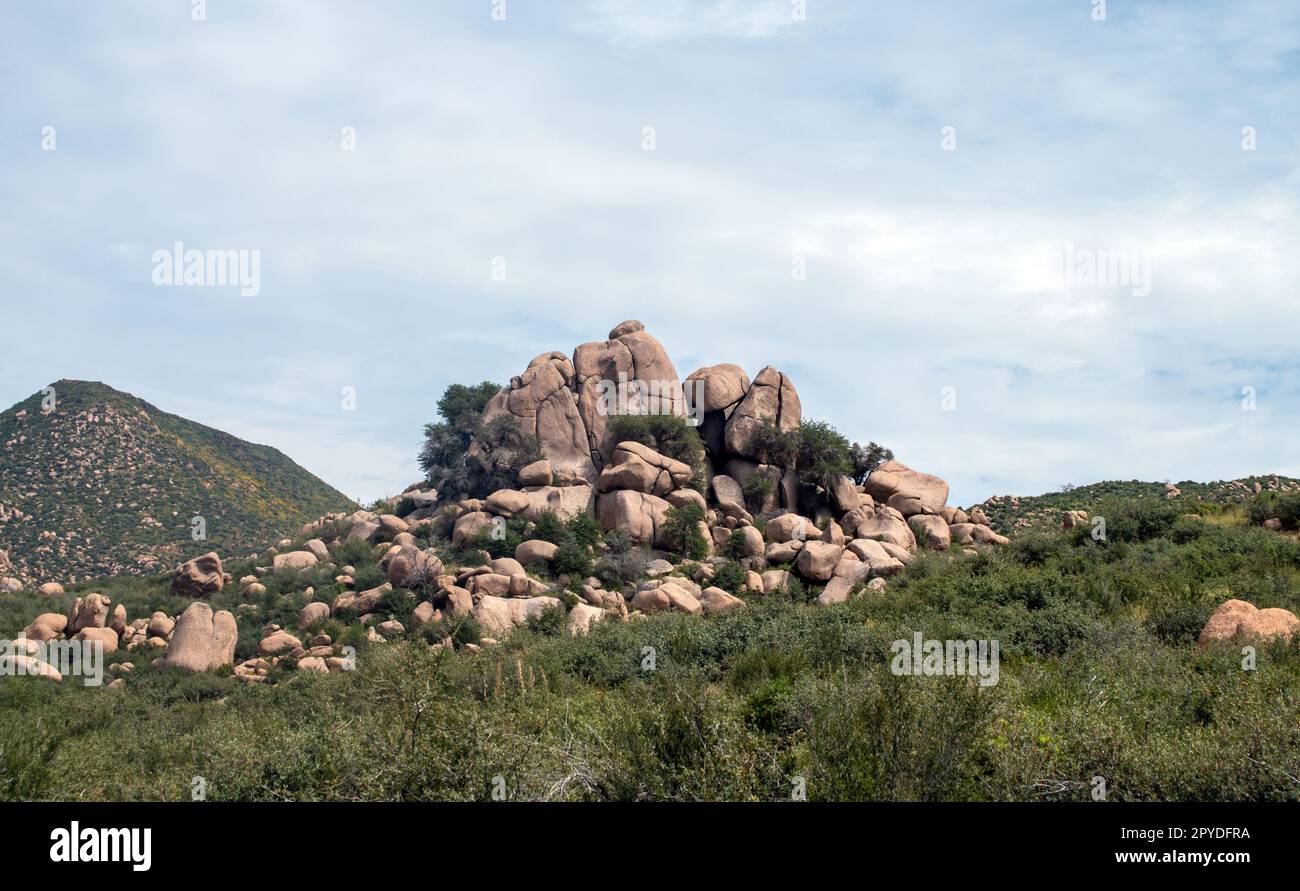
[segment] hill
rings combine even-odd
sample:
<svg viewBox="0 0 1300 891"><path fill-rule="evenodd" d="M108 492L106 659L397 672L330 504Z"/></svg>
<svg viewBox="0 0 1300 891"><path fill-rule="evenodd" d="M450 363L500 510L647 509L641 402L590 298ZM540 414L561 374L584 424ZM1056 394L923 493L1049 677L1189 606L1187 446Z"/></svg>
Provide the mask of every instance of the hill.
<svg viewBox="0 0 1300 891"><path fill-rule="evenodd" d="M44 390L0 414L0 551L7 551L11 567L5 572L27 582L68 581L126 573L149 573L170 567L198 546L229 553L264 546L267 541L295 532L314 517L350 506L350 500L272 447L249 443L228 434L163 411L142 400L98 382L63 380L53 383L53 408L43 411ZM196 545L191 524L194 517L204 518L206 539Z"/></svg>
<svg viewBox="0 0 1300 891"><path fill-rule="evenodd" d="M1171 501L1184 509L1185 513L1212 513L1222 509L1249 504L1259 492L1300 493L1300 480L1273 474L1228 481L1163 483L1137 481L1104 481L1036 496L994 496L971 508L982 508L992 528L1005 535L1060 528L1064 511L1081 510L1094 514L1106 503L1117 499Z"/></svg>
<svg viewBox="0 0 1300 891"><path fill-rule="evenodd" d="M1093 800L1297 800L1300 750L1294 694L1300 677L1300 496L1284 478L1207 484L1107 483L1034 498L993 499L970 513L947 504L948 484L891 458L857 473L878 449L852 444L824 422L803 417L793 381L770 366L751 378L735 364L708 365L681 381L661 344L630 319L601 341L540 355L506 387L449 387L427 432L428 469L439 476L365 510L328 514L285 535L219 555L185 540L187 561L175 574L121 575L63 588L0 590L0 629L23 676L0 680L0 799L179 799L198 775L214 799L789 800ZM694 413L607 413L598 396L612 380L655 383ZM1083 509L1107 519L1101 536L1091 524L1061 529L1061 512ZM167 484L205 478L183 468L173 459ZM71 641L103 658L66 659Z"/></svg>

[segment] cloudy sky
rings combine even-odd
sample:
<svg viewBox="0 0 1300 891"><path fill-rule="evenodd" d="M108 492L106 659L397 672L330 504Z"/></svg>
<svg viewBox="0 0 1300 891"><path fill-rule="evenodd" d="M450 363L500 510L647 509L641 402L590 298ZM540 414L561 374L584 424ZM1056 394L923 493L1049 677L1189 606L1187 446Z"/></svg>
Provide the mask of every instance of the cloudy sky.
<svg viewBox="0 0 1300 891"><path fill-rule="evenodd" d="M887 443L905 462L949 479L954 504L1105 479L1219 479L1272 471L1300 476L1300 7L1291 1L1202 3L1109 0L1103 21L1094 0L880 3L773 0L346 2L139 0L3 0L0 22L0 404L7 406L61 377L101 380L178 414L278 448L346 493L369 501L414 481L421 430L449 382L506 381L537 354L601 338L621 319L640 318L665 344L682 376L704 364L774 365L794 378L807 416L828 420L852 438ZM260 251L260 289L155 286L153 253L179 242L188 248ZM343 388L356 388L356 411L342 410Z"/></svg>

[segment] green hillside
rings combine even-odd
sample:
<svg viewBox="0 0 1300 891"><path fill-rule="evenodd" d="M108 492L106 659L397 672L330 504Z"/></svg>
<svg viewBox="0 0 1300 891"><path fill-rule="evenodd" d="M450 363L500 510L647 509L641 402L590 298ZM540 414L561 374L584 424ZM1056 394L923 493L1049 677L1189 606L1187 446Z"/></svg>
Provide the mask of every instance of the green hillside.
<svg viewBox="0 0 1300 891"><path fill-rule="evenodd" d="M1245 506L1254 499L1257 489L1261 492L1300 492L1300 480L1272 474L1227 481L1200 482L1188 481L1173 483L1177 490L1173 498L1168 499L1167 483L1137 481L1106 481L1036 496L995 496L975 506L983 509L992 527L1002 534L1011 535L1028 531L1060 528L1064 511L1081 510L1094 514L1114 499L1170 501L1187 513L1217 513L1235 506Z"/></svg>
<svg viewBox="0 0 1300 891"><path fill-rule="evenodd" d="M273 448L255 444L163 411L131 395L97 382L62 380L52 385L57 402L52 411L42 411L43 393L37 393L0 414L0 549L8 552L12 568L6 572L28 582L81 580L109 575L164 570L202 546L228 554L260 548L325 513L350 507L350 500ZM191 520L202 516L207 536L201 546L193 540Z"/></svg>

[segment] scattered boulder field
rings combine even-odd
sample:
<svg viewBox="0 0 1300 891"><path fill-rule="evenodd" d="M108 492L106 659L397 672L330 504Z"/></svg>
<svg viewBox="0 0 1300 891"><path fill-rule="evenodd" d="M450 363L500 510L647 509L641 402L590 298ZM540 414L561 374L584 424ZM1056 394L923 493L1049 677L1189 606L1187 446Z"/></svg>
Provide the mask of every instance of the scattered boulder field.
<svg viewBox="0 0 1300 891"><path fill-rule="evenodd" d="M182 562L171 574L170 595L190 602L176 615L127 616L125 607L96 592L78 595L66 612L44 612L22 630L19 641L79 640L101 642L108 653L124 647L159 666L197 673L230 669L249 683L264 682L276 666L319 672L350 670L353 654L320 628L330 621L360 622L370 643L422 638L407 631L447 627L449 620L473 618L482 634L476 643L435 636L428 645L472 653L549 614L560 615L569 634L586 634L599 622L626 622L665 610L707 617L746 607L746 597L771 596L802 584L816 605L837 605L859 596L886 596L887 581L927 550L960 559L1010 542L993 529L982 506L967 511L948 505L948 483L893 459L882 463L859 482L844 474L816 487L812 500L796 469L774 461L762 446L762 430L793 431L802 423L799 397L789 376L769 366L751 380L740 367L726 364L700 368L681 382L662 345L635 320L616 325L606 341L581 345L570 355L542 353L489 402L484 417L509 414L527 436L537 436L545 457L518 470L516 485L477 498L443 499L426 483L416 483L388 504L407 508L403 515L365 510L326 514L302 527L301 534L251 557L251 572L235 580L215 551ZM654 387L635 388L632 402L658 390L660 411L679 414L697 410L706 461L696 468L639 442L616 437L601 400L610 381L641 381ZM639 578L608 586L595 576L577 579L555 569L560 546L535 534L542 519L564 523L581 517L645 550L650 558ZM307 572L334 579L330 591L312 589L294 627L264 624L252 659L236 660L241 611L213 610L208 601L232 584L246 603L266 594L265 577ZM1216 610L1200 635L1200 645L1292 637L1300 627L1294 614L1230 599ZM357 570L340 555L359 546L377 558L383 583L357 591ZM703 554L682 560L676 515L691 507ZM492 558L478 546L509 524L521 533L513 554ZM393 592L412 592L418 601L405 626L387 607ZM720 587L713 579L723 564L742 568L744 581ZM1066 510L1058 521L1066 530L1088 522L1085 510ZM46 582L37 591L51 600L67 597L59 583ZM115 663L112 687L122 687L133 663ZM54 666L33 664L27 674L60 680ZM4 576L0 591L25 590L23 582ZM755 476L770 480L771 486L745 486ZM0 577L10 559L0 551Z"/></svg>

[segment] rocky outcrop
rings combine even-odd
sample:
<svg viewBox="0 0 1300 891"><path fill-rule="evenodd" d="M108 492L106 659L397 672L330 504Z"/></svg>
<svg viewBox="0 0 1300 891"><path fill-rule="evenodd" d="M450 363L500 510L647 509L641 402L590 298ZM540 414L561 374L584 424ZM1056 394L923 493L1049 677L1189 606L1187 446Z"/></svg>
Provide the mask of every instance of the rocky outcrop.
<svg viewBox="0 0 1300 891"><path fill-rule="evenodd" d="M66 633L70 635L86 628L105 628L108 623L110 598L97 593L90 593L83 597L76 597L67 615L67 621L65 627Z"/></svg>
<svg viewBox="0 0 1300 891"><path fill-rule="evenodd" d="M588 431L574 392L574 365L564 354L552 352L535 357L523 374L512 379L509 386L492 398L484 409L484 422L500 415L509 415L515 419L521 432L528 437L537 437L553 473L566 480L594 481L598 470L592 460Z"/></svg>

